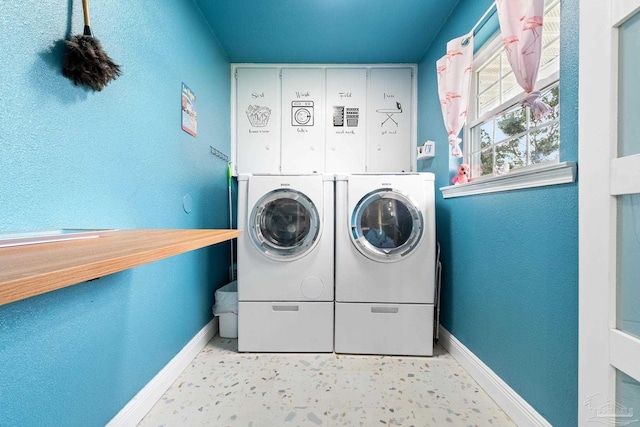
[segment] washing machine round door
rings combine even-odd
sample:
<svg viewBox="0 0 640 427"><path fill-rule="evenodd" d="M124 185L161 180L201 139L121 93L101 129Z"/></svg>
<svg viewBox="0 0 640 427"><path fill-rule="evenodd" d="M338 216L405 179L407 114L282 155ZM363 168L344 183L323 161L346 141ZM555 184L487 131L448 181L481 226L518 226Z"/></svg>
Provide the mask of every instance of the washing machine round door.
<svg viewBox="0 0 640 427"><path fill-rule="evenodd" d="M251 213L248 227L251 239L257 249L270 259L281 261L291 261L302 257L309 253L316 245L320 234L320 219L317 208L309 198L302 193L291 189L278 189L264 195L255 205Z"/></svg>
<svg viewBox="0 0 640 427"><path fill-rule="evenodd" d="M422 213L410 199L400 191L388 188L382 188L369 193L359 201L352 213L351 220L351 238L355 246L362 254L375 261L382 262L395 262L411 254L421 241L424 228Z"/></svg>

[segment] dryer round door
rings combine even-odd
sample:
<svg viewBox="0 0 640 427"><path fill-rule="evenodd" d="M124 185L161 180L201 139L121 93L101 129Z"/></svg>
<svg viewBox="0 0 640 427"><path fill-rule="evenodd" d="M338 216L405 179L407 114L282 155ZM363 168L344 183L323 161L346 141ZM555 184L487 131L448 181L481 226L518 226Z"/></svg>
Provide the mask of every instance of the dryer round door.
<svg viewBox="0 0 640 427"><path fill-rule="evenodd" d="M356 248L365 256L375 261L382 262L395 262L412 253L421 241L424 229L423 216L421 212L409 198L398 190L387 188L382 188L369 193L359 201L352 213L351 220L351 238Z"/></svg>
<svg viewBox="0 0 640 427"><path fill-rule="evenodd" d="M301 258L310 252L317 244L320 234L320 219L317 208L309 198L302 193L291 189L279 189L270 192L263 196L254 206L249 219L249 231L251 240L257 249L270 259L281 261L290 261Z"/></svg>

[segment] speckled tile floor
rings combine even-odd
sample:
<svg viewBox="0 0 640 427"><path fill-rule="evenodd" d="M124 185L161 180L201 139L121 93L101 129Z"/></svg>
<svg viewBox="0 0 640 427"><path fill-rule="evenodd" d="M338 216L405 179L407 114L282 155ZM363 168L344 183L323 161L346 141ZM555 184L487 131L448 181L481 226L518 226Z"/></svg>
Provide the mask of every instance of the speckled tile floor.
<svg viewBox="0 0 640 427"><path fill-rule="evenodd" d="M516 426L453 358L437 345L433 357L410 357L321 354L289 354L237 353L237 340L215 336L204 348L140 423L139 427L229 426L260 427L305 426L418 426Z"/></svg>

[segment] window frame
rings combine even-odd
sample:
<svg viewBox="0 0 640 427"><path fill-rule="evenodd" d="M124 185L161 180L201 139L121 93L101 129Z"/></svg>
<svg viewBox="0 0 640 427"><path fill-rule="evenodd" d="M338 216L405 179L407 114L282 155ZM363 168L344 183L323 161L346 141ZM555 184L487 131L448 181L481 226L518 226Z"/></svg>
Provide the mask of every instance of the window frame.
<svg viewBox="0 0 640 427"><path fill-rule="evenodd" d="M503 175L488 174L480 177L473 177L472 181L463 185L453 185L441 188L444 198L519 189L575 182L576 168L575 162L561 162L559 159L525 166L514 169ZM471 128L496 118L501 114L518 105L524 95L524 90L520 89L516 94L504 100L498 105L477 116L478 98L476 90L478 82L477 75L479 69L487 64L497 55L501 54L502 44L502 37L498 29L492 37L480 47L474 56L473 63L474 73L470 88L471 94L468 109L468 120L463 129L463 162L469 164L470 158L471 136ZM535 89L543 92L555 84L561 85L560 78L560 56L542 67L540 73L543 77L539 77L535 85ZM558 4L557 0L550 3L545 12ZM544 72L555 63L555 70ZM561 115L557 120L560 125Z"/></svg>

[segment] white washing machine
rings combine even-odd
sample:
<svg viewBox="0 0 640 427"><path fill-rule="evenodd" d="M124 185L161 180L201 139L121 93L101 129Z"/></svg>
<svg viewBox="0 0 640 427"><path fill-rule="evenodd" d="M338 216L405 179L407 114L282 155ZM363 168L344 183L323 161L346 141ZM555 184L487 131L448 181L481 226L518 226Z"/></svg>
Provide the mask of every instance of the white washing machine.
<svg viewBox="0 0 640 427"><path fill-rule="evenodd" d="M238 316L238 350L262 352L333 352L334 288L334 175L309 175L239 175L238 180L238 226L244 231L238 239L237 254L239 311Z"/></svg>
<svg viewBox="0 0 640 427"><path fill-rule="evenodd" d="M336 256L335 353L414 355L433 355L433 316L434 312L436 239L435 227L434 175L430 173L401 173L395 174L369 174L337 175L336 180Z"/></svg>

